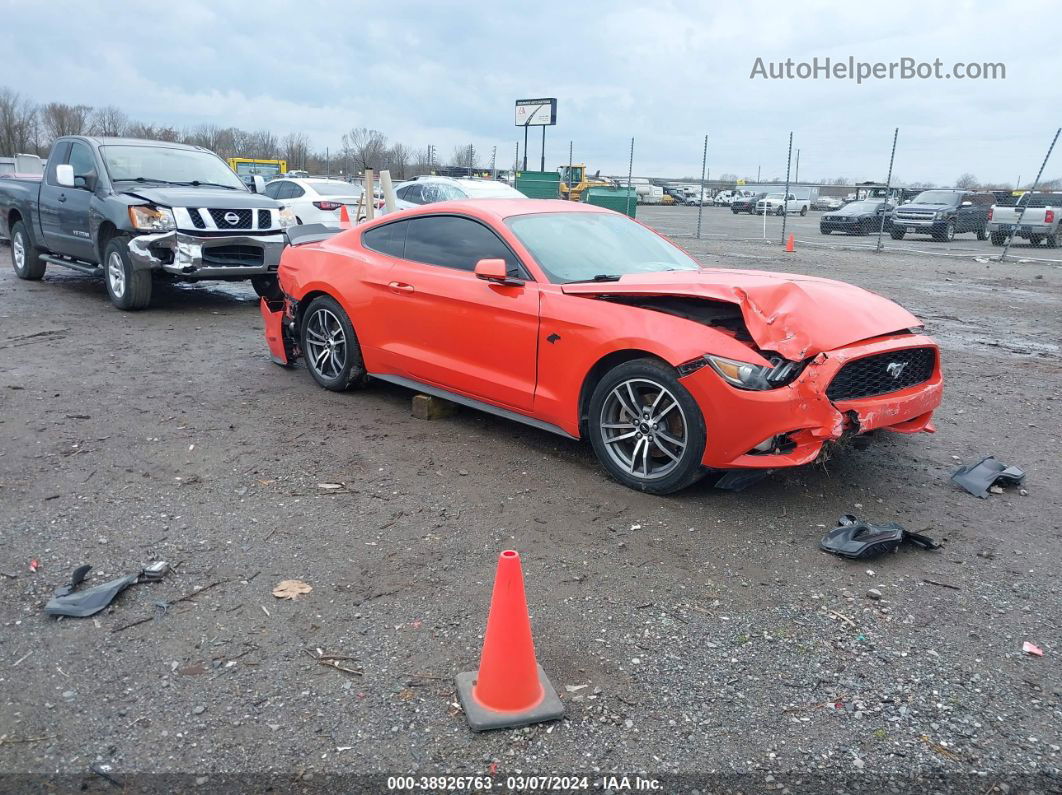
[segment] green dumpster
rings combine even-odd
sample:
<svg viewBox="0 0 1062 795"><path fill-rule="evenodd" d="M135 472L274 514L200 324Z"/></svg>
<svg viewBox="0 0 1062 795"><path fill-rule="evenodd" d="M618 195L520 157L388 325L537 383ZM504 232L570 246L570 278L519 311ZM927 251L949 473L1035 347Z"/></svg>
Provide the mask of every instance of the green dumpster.
<svg viewBox="0 0 1062 795"><path fill-rule="evenodd" d="M593 187L584 191L582 195L582 201L589 204L614 210L628 215L632 218L636 218L637 202L636 190L632 188L620 189L601 187Z"/></svg>
<svg viewBox="0 0 1062 795"><path fill-rule="evenodd" d="M560 174L556 172L522 171L516 173L516 189L529 198L560 199Z"/></svg>

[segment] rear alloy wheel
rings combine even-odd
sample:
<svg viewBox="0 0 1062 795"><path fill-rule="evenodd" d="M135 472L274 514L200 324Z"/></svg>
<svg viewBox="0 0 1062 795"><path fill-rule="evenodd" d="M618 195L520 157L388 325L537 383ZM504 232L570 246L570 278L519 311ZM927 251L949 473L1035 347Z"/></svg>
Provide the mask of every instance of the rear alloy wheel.
<svg viewBox="0 0 1062 795"><path fill-rule="evenodd" d="M589 432L596 455L611 476L629 487L654 494L668 494L689 486L703 475L701 464L706 436L703 416L697 403L667 365L652 359L639 359L622 364L607 373L594 389L589 412Z"/></svg>
<svg viewBox="0 0 1062 795"><path fill-rule="evenodd" d="M39 252L29 239L23 223L19 221L12 226L11 233L11 254L13 268L18 278L25 280L40 280L45 272L47 264L41 257Z"/></svg>
<svg viewBox="0 0 1062 795"><path fill-rule="evenodd" d="M321 386L332 391L345 391L365 384L368 380L365 370L359 344L352 325L345 312L335 300L328 296L320 296L312 301L304 315L301 331L301 346L307 367L315 381Z"/></svg>

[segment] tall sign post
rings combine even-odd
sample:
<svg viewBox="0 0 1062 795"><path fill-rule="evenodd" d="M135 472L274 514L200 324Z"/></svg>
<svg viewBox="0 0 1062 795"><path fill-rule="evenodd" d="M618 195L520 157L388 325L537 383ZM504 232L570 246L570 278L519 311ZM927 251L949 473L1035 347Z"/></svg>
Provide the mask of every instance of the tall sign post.
<svg viewBox="0 0 1062 795"><path fill-rule="evenodd" d="M537 99L521 99L516 101L515 108L515 125L524 127L524 145L523 170L527 171L527 160L528 126L542 126L542 140L541 171L545 171L545 160L544 156L545 140L545 127L556 125L557 98L539 98Z"/></svg>

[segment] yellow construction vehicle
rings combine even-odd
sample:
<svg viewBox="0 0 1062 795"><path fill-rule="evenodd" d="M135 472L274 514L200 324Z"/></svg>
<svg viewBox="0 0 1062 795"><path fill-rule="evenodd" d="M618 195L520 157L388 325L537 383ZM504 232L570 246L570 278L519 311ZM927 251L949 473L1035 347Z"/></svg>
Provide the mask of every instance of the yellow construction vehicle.
<svg viewBox="0 0 1062 795"><path fill-rule="evenodd" d="M558 170L561 177L559 186L561 198L568 199L572 201L580 201L585 190L595 187L615 187L614 183L608 179L600 177L600 171L588 178L585 164L573 164L569 166L561 166Z"/></svg>

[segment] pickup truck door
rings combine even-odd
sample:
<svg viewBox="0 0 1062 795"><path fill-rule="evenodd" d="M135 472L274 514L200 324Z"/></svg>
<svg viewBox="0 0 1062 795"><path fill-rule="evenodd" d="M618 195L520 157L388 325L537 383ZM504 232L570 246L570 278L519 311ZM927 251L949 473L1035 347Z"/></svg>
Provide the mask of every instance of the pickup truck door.
<svg viewBox="0 0 1062 795"><path fill-rule="evenodd" d="M66 163L70 148L70 141L60 141L49 154L47 166L39 191L38 208L39 235L44 248L55 252L59 239L59 210L62 205L58 200L58 193L64 190L57 184L55 174L57 165Z"/></svg>
<svg viewBox="0 0 1062 795"><path fill-rule="evenodd" d="M56 199L58 206L58 231L56 252L94 263L98 258L92 238L90 226L90 201L99 182L100 170L97 165L94 153L88 145L79 141L73 141L66 162L73 167L75 184L73 188L58 187Z"/></svg>

